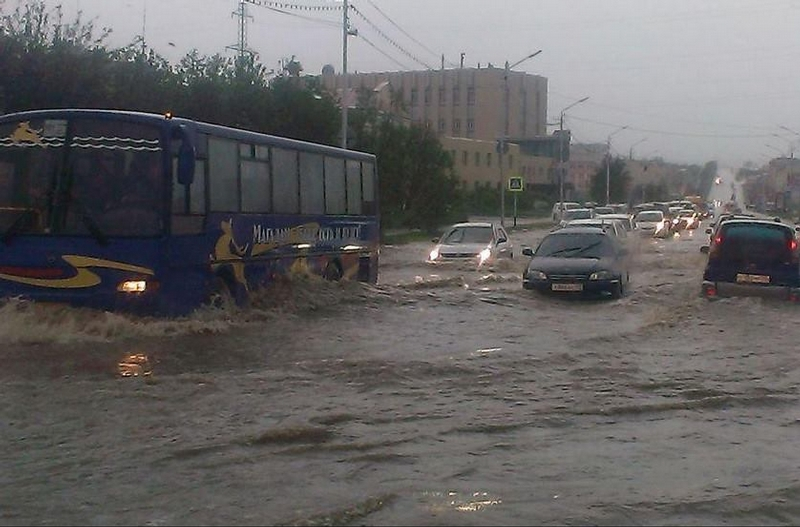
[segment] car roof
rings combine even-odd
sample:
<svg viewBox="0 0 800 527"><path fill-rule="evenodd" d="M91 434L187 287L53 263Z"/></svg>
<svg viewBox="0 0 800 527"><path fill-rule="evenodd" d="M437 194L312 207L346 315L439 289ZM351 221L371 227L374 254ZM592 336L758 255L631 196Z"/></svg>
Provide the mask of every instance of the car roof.
<svg viewBox="0 0 800 527"><path fill-rule="evenodd" d="M795 229L793 226L784 222L778 218L772 219L749 217L737 217L724 220L725 225L747 224L752 225L757 225L776 226L785 228L794 231Z"/></svg>
<svg viewBox="0 0 800 527"><path fill-rule="evenodd" d="M462 223L457 223L450 226L449 228L464 227L492 227L495 225L491 222L460 222Z"/></svg>
<svg viewBox="0 0 800 527"><path fill-rule="evenodd" d="M612 236L603 229L599 227L589 226L566 226L552 231L547 235L560 234L600 234L611 238Z"/></svg>
<svg viewBox="0 0 800 527"><path fill-rule="evenodd" d="M579 219L569 220L568 226L577 225L595 225L599 224L604 225L611 225L619 221L619 218L598 217L593 218L583 218Z"/></svg>
<svg viewBox="0 0 800 527"><path fill-rule="evenodd" d="M607 214L600 214L596 215L596 219L612 219L627 220L631 218L630 214L620 213L609 213Z"/></svg>

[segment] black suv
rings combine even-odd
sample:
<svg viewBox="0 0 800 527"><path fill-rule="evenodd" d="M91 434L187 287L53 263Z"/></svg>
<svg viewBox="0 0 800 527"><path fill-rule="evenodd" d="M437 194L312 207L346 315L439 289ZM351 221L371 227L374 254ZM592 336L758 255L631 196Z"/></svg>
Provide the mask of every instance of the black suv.
<svg viewBox="0 0 800 527"><path fill-rule="evenodd" d="M722 283L740 286L750 286L780 288L785 290L789 299L797 302L800 298L800 253L796 228L782 222L777 218L773 220L765 219L739 217L720 221L714 232L708 252L708 260L703 274L702 293L706 298L715 298L718 294L718 285Z"/></svg>

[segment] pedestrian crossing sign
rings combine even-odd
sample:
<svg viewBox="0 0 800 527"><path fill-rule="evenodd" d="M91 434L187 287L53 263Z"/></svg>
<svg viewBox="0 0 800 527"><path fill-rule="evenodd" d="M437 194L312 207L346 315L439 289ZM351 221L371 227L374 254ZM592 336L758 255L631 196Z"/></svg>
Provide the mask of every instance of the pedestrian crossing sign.
<svg viewBox="0 0 800 527"><path fill-rule="evenodd" d="M509 177L508 182L508 191L519 192L524 190L524 185L522 177Z"/></svg>

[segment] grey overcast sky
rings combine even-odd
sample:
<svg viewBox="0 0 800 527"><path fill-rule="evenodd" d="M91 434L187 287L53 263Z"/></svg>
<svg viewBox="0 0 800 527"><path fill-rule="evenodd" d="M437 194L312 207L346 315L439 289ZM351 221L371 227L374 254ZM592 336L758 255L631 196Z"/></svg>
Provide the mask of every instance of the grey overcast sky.
<svg viewBox="0 0 800 527"><path fill-rule="evenodd" d="M585 96L590 98L565 113L565 128L572 129L575 142L606 142L610 134L613 153L638 158L660 157L673 162L703 163L714 160L733 169L749 161L760 166L773 157L790 156L800 146L800 0L352 0L351 25L360 33L348 41L348 71L374 72L436 68L458 66L463 52L465 67L512 64L541 48L541 53L513 68L548 78L548 122L557 123L561 110ZM147 44L174 64L193 48L204 54L232 54L239 35L238 0L47 0L47 5L63 5L66 20L72 21L78 9L98 26L112 28L108 46L124 46L143 33ZM277 69L281 61L294 57L303 65L305 74L318 74L326 63L342 70L342 16L341 3L318 0L255 0L247 4L247 43L263 65Z"/></svg>

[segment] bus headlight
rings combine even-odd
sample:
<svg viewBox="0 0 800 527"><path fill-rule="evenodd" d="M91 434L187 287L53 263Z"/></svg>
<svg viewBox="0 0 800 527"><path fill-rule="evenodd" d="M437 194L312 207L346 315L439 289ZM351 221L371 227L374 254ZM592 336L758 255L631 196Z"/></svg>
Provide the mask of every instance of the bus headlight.
<svg viewBox="0 0 800 527"><path fill-rule="evenodd" d="M148 284L147 280L126 280L119 283L117 287L117 292L140 294L153 288L155 284L153 283Z"/></svg>

